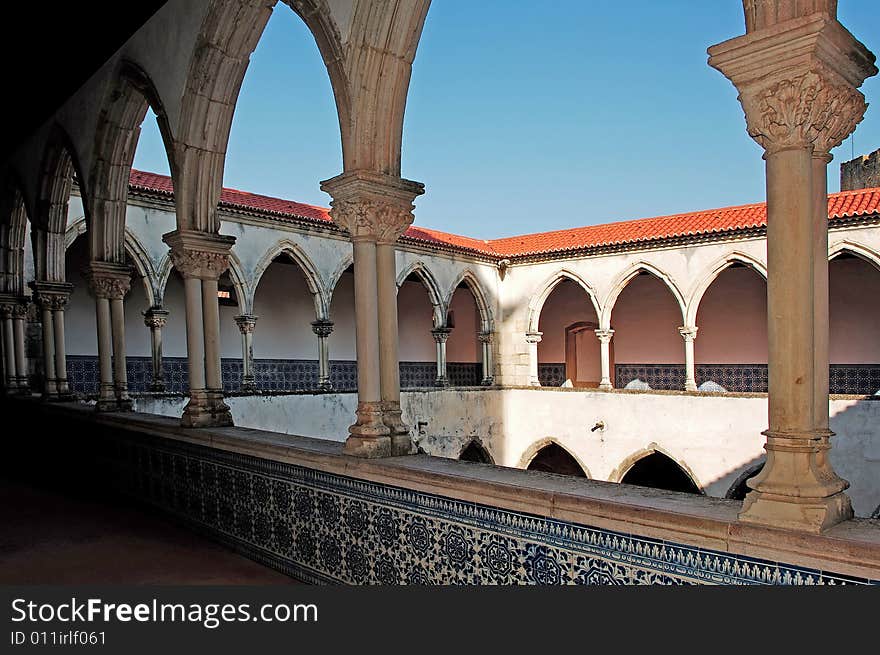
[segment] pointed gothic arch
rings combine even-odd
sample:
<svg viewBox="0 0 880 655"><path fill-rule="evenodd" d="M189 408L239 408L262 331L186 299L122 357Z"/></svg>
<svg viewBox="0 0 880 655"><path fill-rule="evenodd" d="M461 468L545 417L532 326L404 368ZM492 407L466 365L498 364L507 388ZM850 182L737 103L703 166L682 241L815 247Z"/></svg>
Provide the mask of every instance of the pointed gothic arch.
<svg viewBox="0 0 880 655"><path fill-rule="evenodd" d="M254 269L251 285L254 296L265 272L275 259L283 255L290 257L297 265L313 298L315 308L316 320L325 320L329 318L330 300L314 264L300 245L289 239L285 238L277 242L261 256ZM253 297L247 305L253 307Z"/></svg>
<svg viewBox="0 0 880 655"><path fill-rule="evenodd" d="M613 284L602 306L602 311L599 315L600 328L608 330L611 326L611 317L616 303L620 295L632 279L644 272L652 275L661 281L670 291L678 305L682 321L686 318L686 304L683 295L671 276L652 264L644 261L640 261L633 264L620 274Z"/></svg>
<svg viewBox="0 0 880 655"><path fill-rule="evenodd" d="M725 270L737 264L741 264L753 270L766 281L767 277L767 269L765 263L751 256L739 251L733 251L717 259L700 278L690 296L687 306L684 325L692 326L697 325L696 319L701 301L712 284Z"/></svg>

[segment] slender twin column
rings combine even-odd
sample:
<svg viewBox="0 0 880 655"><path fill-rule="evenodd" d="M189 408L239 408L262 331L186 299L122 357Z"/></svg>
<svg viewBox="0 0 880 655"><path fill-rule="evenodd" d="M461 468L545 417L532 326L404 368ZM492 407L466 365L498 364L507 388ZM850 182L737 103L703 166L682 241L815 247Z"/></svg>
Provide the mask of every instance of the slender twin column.
<svg viewBox="0 0 880 655"><path fill-rule="evenodd" d="M177 230L163 236L163 240L170 246L172 263L184 279L188 365L189 371L189 400L180 419L183 427L208 427L229 426L233 424L230 409L223 399L220 353L220 334L218 292L218 278L229 266L229 254L235 237L197 231Z"/></svg>
<svg viewBox="0 0 880 655"><path fill-rule="evenodd" d="M482 353L482 370L483 376L481 385L488 386L494 384L493 364L492 355L492 332L486 331L478 332L478 339L481 345Z"/></svg>
<svg viewBox="0 0 880 655"><path fill-rule="evenodd" d="M155 306L142 312L145 325L150 329L151 341L152 371L152 379L149 391L162 393L166 391L164 372L162 348L162 330L166 325L169 312L161 307Z"/></svg>
<svg viewBox="0 0 880 655"><path fill-rule="evenodd" d="M19 302L13 307L13 323L14 349L17 389L18 393L23 394L30 394L30 389L28 365L25 346L26 324L29 302L27 298L19 298Z"/></svg>
<svg viewBox="0 0 880 655"><path fill-rule="evenodd" d="M322 390L328 391L332 389L330 374L330 366L328 338L333 330L334 324L331 320L320 319L311 323L313 331L317 337L317 342L318 364L319 368L318 375L318 388Z"/></svg>
<svg viewBox="0 0 880 655"><path fill-rule="evenodd" d="M836 21L835 3L829 3L825 11L799 18L764 25L773 15L759 14L748 26L751 33L710 48L710 65L722 71L739 90L750 135L765 149L767 189L769 428L765 431L767 458L763 471L748 483L751 488L739 517L743 521L819 532L852 516L851 502L844 492L849 485L833 471L828 455L832 433L828 428L828 300L826 167L830 149L843 141L861 119L867 106L858 88L866 77L877 74L873 55Z"/></svg>
<svg viewBox="0 0 880 655"><path fill-rule="evenodd" d="M683 326L678 328L680 333L684 340L685 348L685 391L696 391L697 389L695 374L695 357L694 344L698 329L696 326Z"/></svg>
<svg viewBox="0 0 880 655"><path fill-rule="evenodd" d="M14 302L5 302L0 299L0 333L2 337L3 379L3 386L6 394L14 394L18 392L18 378L16 369L15 344L13 322Z"/></svg>
<svg viewBox="0 0 880 655"><path fill-rule="evenodd" d="M349 429L350 434L345 446L345 453L363 457L381 457L413 453L413 446L408 427L403 423L400 402L396 282L395 242L413 221L413 199L425 191L423 185L393 176L357 169L322 182L322 189L332 195L331 218L349 231L353 244L357 357L358 367L358 397L357 420Z"/></svg>
<svg viewBox="0 0 880 655"><path fill-rule="evenodd" d="M64 325L64 312L74 285L62 282L36 281L29 284L33 291L34 298L41 310L44 365L44 378L43 399L53 401L73 400L67 379Z"/></svg>
<svg viewBox="0 0 880 655"><path fill-rule="evenodd" d="M98 343L99 377L100 383L98 400L96 406L96 411L117 411L131 409L131 400L128 394L124 324L124 297L130 289L131 270L127 266L108 262L92 261L87 272L90 290L95 299Z"/></svg>
<svg viewBox="0 0 880 655"><path fill-rule="evenodd" d="M446 327L440 327L430 330L436 345L436 360L437 372L435 380L435 386L442 387L448 386L449 382L447 372L447 358L446 343L453 329Z"/></svg>
<svg viewBox="0 0 880 655"><path fill-rule="evenodd" d="M538 359L538 344L541 340L543 332L527 332L525 338L528 345L529 361L529 385L534 386L540 386Z"/></svg>
<svg viewBox="0 0 880 655"><path fill-rule="evenodd" d="M253 334L258 316L243 314L234 317L237 325L241 334L243 371L240 389L242 392L255 393L257 389L254 372L253 349Z"/></svg>
<svg viewBox="0 0 880 655"><path fill-rule="evenodd" d="M614 329L596 329L595 333L600 342L600 351L601 377L599 389L606 390L610 390L614 387L611 380L610 361L610 344L614 333Z"/></svg>

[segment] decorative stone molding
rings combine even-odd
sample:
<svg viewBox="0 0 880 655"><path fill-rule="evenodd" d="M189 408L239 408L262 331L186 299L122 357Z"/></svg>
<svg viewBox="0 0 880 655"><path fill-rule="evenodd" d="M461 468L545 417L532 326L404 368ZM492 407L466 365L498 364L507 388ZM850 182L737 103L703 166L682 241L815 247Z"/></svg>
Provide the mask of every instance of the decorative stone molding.
<svg viewBox="0 0 880 655"><path fill-rule="evenodd" d="M114 300L123 299L130 289L131 283L131 269L127 266L108 262L92 261L83 273L89 284L90 293L96 298Z"/></svg>
<svg viewBox="0 0 880 655"><path fill-rule="evenodd" d="M17 303L13 307L13 318L19 320L26 320L28 315L30 302L27 298L19 298Z"/></svg>
<svg viewBox="0 0 880 655"><path fill-rule="evenodd" d="M171 247L170 256L175 269L185 278L196 278L206 280L216 280L229 268L229 256L231 248L235 242L235 238L230 236L203 232L178 230L162 236L163 240Z"/></svg>
<svg viewBox="0 0 880 655"><path fill-rule="evenodd" d="M333 331L335 322L323 319L319 319L311 323L312 329L315 335L321 338L328 338Z"/></svg>
<svg viewBox="0 0 880 655"><path fill-rule="evenodd" d="M866 78L876 74L875 57L828 13L821 12L798 18L792 18L711 47L709 64L723 73L739 91L749 133L769 154L791 148L811 148L824 153L842 142L862 119L866 106L864 97L857 89Z"/></svg>
<svg viewBox="0 0 880 655"><path fill-rule="evenodd" d="M71 283L62 282L33 281L28 284L33 291L34 301L43 309L47 309L51 311L63 311L68 304L70 295L75 287Z"/></svg>
<svg viewBox="0 0 880 655"><path fill-rule="evenodd" d="M606 344L610 343L614 333L614 329L598 329L594 330L595 333L599 340L601 344Z"/></svg>
<svg viewBox="0 0 880 655"><path fill-rule="evenodd" d="M697 333L699 328L695 326L691 326L685 327L683 326L678 328L679 332L685 341L686 342L692 342L696 339Z"/></svg>
<svg viewBox="0 0 880 655"><path fill-rule="evenodd" d="M12 302L0 301L0 319L5 320L12 320L17 303Z"/></svg>
<svg viewBox="0 0 880 655"><path fill-rule="evenodd" d="M244 314L235 316L234 319L241 334L253 334L255 329L255 325L259 317L255 315L250 315Z"/></svg>
<svg viewBox="0 0 880 655"><path fill-rule="evenodd" d="M527 343L532 344L538 344L542 339L543 332L527 332L525 335L525 339Z"/></svg>
<svg viewBox="0 0 880 655"><path fill-rule="evenodd" d="M447 341L453 329L446 327L442 327L436 328L430 330L436 344L445 344Z"/></svg>
<svg viewBox="0 0 880 655"><path fill-rule="evenodd" d="M165 328L170 311L157 307L152 307L143 311L144 322L146 326L152 329L160 329Z"/></svg>
<svg viewBox="0 0 880 655"><path fill-rule="evenodd" d="M330 215L336 223L348 230L353 239L369 239L384 244L394 244L413 221L414 199L425 191L423 184L383 174L360 170L347 172L322 182L320 188L332 196Z"/></svg>
<svg viewBox="0 0 880 655"><path fill-rule="evenodd" d="M478 340L481 344L491 344L493 340L493 332L479 332L477 336Z"/></svg>

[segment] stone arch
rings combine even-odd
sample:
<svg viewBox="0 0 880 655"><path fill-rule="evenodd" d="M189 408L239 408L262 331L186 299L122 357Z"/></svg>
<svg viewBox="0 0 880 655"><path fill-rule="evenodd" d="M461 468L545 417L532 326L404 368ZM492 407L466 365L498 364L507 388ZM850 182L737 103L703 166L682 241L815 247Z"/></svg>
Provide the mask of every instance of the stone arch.
<svg viewBox="0 0 880 655"><path fill-rule="evenodd" d="M548 446L554 445L566 452L578 465L586 478L591 479L593 478L588 468L579 457L553 437L545 437L534 442L523 452L515 468L527 469L538 454Z"/></svg>
<svg viewBox="0 0 880 655"><path fill-rule="evenodd" d="M686 316L686 304L683 295L671 277L660 269L649 263L641 261L632 265L619 276L613 285L602 306L602 311L599 315L600 329L607 329L611 328L611 318L616 301L629 282L639 273L646 272L658 278L669 290L678 304L683 322Z"/></svg>
<svg viewBox="0 0 880 655"><path fill-rule="evenodd" d="M738 263L747 266L752 269L766 281L767 277L766 264L751 256L739 251L733 251L716 260L702 276L690 296L687 306L684 325L695 326L700 303L709 288L719 275L731 266Z"/></svg>
<svg viewBox="0 0 880 655"><path fill-rule="evenodd" d="M548 278L539 286L539 290L532 298L529 303L528 332L538 332L541 311L546 301L560 283L566 280L570 280L582 288L589 297L598 318L602 315L600 306L594 289L582 277L567 269L563 268L557 271Z"/></svg>
<svg viewBox="0 0 880 655"><path fill-rule="evenodd" d="M173 173L176 192L175 197L179 228L217 233L221 223L216 213L221 191L227 144L238 95L250 59L278 0L216 0L210 4L198 35L184 88L175 151L177 170ZM345 58L341 38L326 0L287 0L287 4L302 18L312 33L327 67L336 101L343 144L347 143L351 125L348 85L343 63Z"/></svg>
<svg viewBox="0 0 880 655"><path fill-rule="evenodd" d="M295 261L303 275L309 290L313 297L315 307L316 319L324 320L329 318L329 310L330 300L315 266L308 256L299 245L287 238L278 241L267 251L263 255L258 262L254 270L252 280L252 294L255 295L261 279L266 270L278 256L285 254ZM253 297L247 305L253 307Z"/></svg>
<svg viewBox="0 0 880 655"><path fill-rule="evenodd" d="M487 301L486 295L482 287L473 271L469 269L465 269L456 278L453 282L445 298L444 303L446 307L450 307L454 294L461 283L465 283L470 291L475 301L480 314L481 324L481 331L486 332L492 332L494 329L494 320L491 308Z"/></svg>
<svg viewBox="0 0 880 655"><path fill-rule="evenodd" d="M417 261L412 263L401 271L397 278L397 287L400 288L405 282L409 276L416 275L426 289L431 303L433 307L435 326L438 327L444 326L446 322L446 306L443 301L439 286L435 277L425 263L421 261Z"/></svg>
<svg viewBox="0 0 880 655"><path fill-rule="evenodd" d="M28 227L30 220L21 185L17 175L8 172L5 182L2 199L0 199L0 266L2 284L0 292L23 295L25 286L25 250Z"/></svg>
<svg viewBox="0 0 880 655"><path fill-rule="evenodd" d="M83 201L86 225L90 223L88 194L77 155L70 138L60 125L56 124L51 128L40 167L36 211L32 221L35 274L37 280L63 282L65 277L65 237L68 218L68 206L75 174Z"/></svg>
<svg viewBox="0 0 880 655"><path fill-rule="evenodd" d="M868 247L848 240L843 240L834 243L829 249L829 261L845 253L850 254L867 262L880 271L880 254Z"/></svg>
<svg viewBox="0 0 880 655"><path fill-rule="evenodd" d="M480 462L494 465L495 461L488 449L478 437L473 437L466 441L462 446L457 457L458 460Z"/></svg>
<svg viewBox="0 0 880 655"><path fill-rule="evenodd" d="M622 483L624 479L637 463L645 459L654 455L658 455L664 457L677 467L686 478L690 481L697 493L705 495L704 489L698 478L686 463L655 443L651 443L647 447L636 452L627 457L623 461L612 473L609 477L609 481L613 482Z"/></svg>
<svg viewBox="0 0 880 655"><path fill-rule="evenodd" d="M353 266L353 254L350 252L344 256L326 282L327 300L328 309L329 308L336 290L339 281L346 270Z"/></svg>
<svg viewBox="0 0 880 655"><path fill-rule="evenodd" d="M124 59L119 64L99 114L94 147L94 158L90 180L91 190L90 255L92 260L123 263L124 254L126 207L131 169L140 134L140 129L149 107L155 113L173 177L175 168L173 139L164 106L154 85L147 74L135 64Z"/></svg>

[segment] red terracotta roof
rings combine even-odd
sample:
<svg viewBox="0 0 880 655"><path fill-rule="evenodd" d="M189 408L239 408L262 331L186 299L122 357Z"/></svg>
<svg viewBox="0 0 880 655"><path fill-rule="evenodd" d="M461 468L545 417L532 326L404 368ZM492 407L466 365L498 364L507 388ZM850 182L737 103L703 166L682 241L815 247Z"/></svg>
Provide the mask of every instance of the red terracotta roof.
<svg viewBox="0 0 880 655"><path fill-rule="evenodd" d="M446 248L469 251L497 257L517 257L637 243L670 238L732 232L766 226L766 203L756 203L746 205L634 220L489 240L479 240L412 225L404 235L405 239ZM219 205L271 214L276 217L331 222L326 208L224 188ZM880 213L880 187L829 194L829 218L848 218ZM130 184L132 188L172 196L173 192L172 180L167 176L132 170Z"/></svg>

